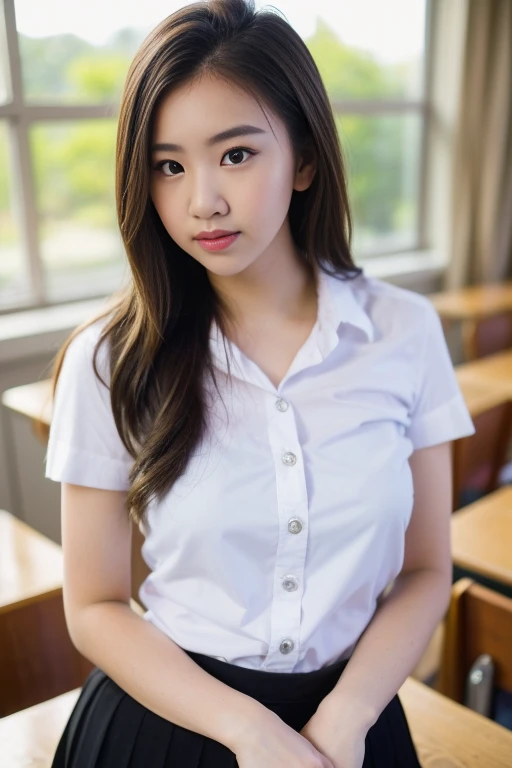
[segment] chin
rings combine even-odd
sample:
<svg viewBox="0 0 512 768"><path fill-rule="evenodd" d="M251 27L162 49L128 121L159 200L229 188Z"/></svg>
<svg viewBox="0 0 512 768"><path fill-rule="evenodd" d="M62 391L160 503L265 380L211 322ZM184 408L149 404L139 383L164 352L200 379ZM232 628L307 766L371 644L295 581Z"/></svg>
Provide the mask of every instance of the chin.
<svg viewBox="0 0 512 768"><path fill-rule="evenodd" d="M207 271L215 275L228 277L240 274L250 267L257 259L248 260L234 255L217 253L210 256L200 261Z"/></svg>

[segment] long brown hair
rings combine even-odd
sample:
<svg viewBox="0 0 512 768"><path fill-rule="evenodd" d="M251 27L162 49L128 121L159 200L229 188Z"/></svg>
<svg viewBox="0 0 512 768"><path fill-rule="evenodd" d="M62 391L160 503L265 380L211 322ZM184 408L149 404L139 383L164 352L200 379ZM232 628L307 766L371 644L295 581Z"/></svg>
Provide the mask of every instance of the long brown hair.
<svg viewBox="0 0 512 768"><path fill-rule="evenodd" d="M94 321L108 317L94 350L93 365L98 379L97 358L99 346L107 340L109 346L111 406L119 435L134 461L126 503L130 517L137 522L144 518L148 502L168 490L185 469L192 450L202 438L207 424L204 385L207 374L216 383L209 347L210 324L214 318L225 338L227 314L209 281L205 268L174 242L165 229L150 198L150 145L154 113L163 95L205 73L242 86L281 119L287 129L296 157L308 147L316 153L317 169L312 183L306 191L293 191L288 214L293 241L305 259L346 280L363 272L353 264L350 248L352 229L342 153L330 102L319 73L307 46L284 18L272 8L255 11L253 0L211 0L187 5L162 21L145 39L130 66L122 98L118 126L116 154L116 196L118 220L131 272L130 281L106 310L75 329L59 351L54 362L53 395L67 347L74 337Z"/></svg>

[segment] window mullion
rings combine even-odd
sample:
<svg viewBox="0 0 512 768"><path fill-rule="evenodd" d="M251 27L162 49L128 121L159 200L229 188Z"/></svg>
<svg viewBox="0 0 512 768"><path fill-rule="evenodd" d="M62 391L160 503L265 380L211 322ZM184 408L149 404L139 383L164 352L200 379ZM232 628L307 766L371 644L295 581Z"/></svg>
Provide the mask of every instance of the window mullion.
<svg viewBox="0 0 512 768"><path fill-rule="evenodd" d="M22 107L22 80L21 65L17 34L15 17L14 0L0 0L0 8L3 12L5 23L5 27L7 50L8 74L10 79L11 93L11 102L10 107L16 112Z"/></svg>
<svg viewBox="0 0 512 768"><path fill-rule="evenodd" d="M38 220L35 195L35 188L32 170L27 123L23 115L23 95L22 74L15 15L14 0L3 0L3 9L5 20L12 101L11 106L11 116L8 121L11 138L13 171L12 176L13 200L14 214L18 221L26 273L29 278L29 291L32 300L38 304L44 303L44 279L38 235Z"/></svg>
<svg viewBox="0 0 512 768"><path fill-rule="evenodd" d="M431 142L432 120L432 113L430 101L430 85L432 74L432 66L435 53L433 49L433 17L434 9L431 0L426 0L424 36L424 55L423 72L422 93L424 100L424 112L421 126L420 157L418 200L418 244L420 248L426 248L431 246L431 238L427 232L427 208L429 177L428 173L429 165L429 150Z"/></svg>
<svg viewBox="0 0 512 768"><path fill-rule="evenodd" d="M39 237L39 225L34 180L29 142L29 126L22 116L11 122L11 141L14 149L13 156L14 171L13 176L13 196L17 210L14 211L20 222L20 232L23 252L25 257L25 266L29 276L30 292L33 300L37 305L45 303L44 277Z"/></svg>

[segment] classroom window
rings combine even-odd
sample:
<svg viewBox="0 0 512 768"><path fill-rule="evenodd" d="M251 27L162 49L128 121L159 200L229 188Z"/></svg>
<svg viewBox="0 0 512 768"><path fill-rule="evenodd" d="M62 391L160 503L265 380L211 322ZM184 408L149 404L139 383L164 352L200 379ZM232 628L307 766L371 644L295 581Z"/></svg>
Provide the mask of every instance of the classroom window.
<svg viewBox="0 0 512 768"><path fill-rule="evenodd" d="M114 157L116 126L115 119L50 122L33 125L30 134L30 152L33 162L37 207L39 215L39 237L47 296L53 301L70 299L97 292L98 280L109 286L119 281L123 264L121 241L117 231L114 192Z"/></svg>
<svg viewBox="0 0 512 768"><path fill-rule="evenodd" d="M26 276L23 269L22 253L19 229L14 215L13 206L12 176L10 162L12 151L9 128L5 120L0 120L0 294L13 300L18 296L26 291Z"/></svg>
<svg viewBox="0 0 512 768"><path fill-rule="evenodd" d="M147 33L168 14L185 4L183 0L152 0L128 5L121 0L90 0L86 5L62 0L4 0L0 5L0 312L107 294L117 289L128 268L117 228L113 186L116 115L129 62ZM306 42L320 70L332 104L346 160L354 222L353 250L358 264L368 258L426 247L422 232L426 113L427 0L390 0L385 5L374 0L319 0L303 2L296 0L256 0L257 9L270 4L282 12Z"/></svg>

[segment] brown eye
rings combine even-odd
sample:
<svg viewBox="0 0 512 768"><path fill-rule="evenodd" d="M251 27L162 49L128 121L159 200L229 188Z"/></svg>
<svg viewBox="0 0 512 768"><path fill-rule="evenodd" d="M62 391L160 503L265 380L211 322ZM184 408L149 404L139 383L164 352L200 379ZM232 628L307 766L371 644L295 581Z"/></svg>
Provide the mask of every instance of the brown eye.
<svg viewBox="0 0 512 768"><path fill-rule="evenodd" d="M243 159L243 153L245 152L251 155L255 155L255 152L246 148L241 147L237 147L227 151L223 157L229 156L235 160L230 164L234 165L238 165L243 164L244 160Z"/></svg>
<svg viewBox="0 0 512 768"><path fill-rule="evenodd" d="M175 161L171 161L165 160L166 161L161 161L155 165L155 169L160 171L166 176L174 176L178 174L172 171L175 170L177 165L181 169L183 167ZM165 171L164 169L166 166L171 169L171 172Z"/></svg>

